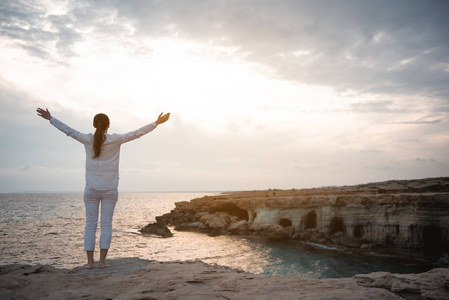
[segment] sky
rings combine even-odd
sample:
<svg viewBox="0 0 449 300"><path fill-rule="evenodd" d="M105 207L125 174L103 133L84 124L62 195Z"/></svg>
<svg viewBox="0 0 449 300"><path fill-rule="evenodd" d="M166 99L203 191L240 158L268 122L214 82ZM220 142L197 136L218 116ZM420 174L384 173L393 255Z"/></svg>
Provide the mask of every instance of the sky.
<svg viewBox="0 0 449 300"><path fill-rule="evenodd" d="M83 191L85 154L82 144L66 136L36 114L36 107L48 108L54 117L81 132L93 132L92 119L96 113L106 113L111 121L109 132L126 133L154 121L161 112L171 112L170 120L139 140L122 145L120 167L120 191L215 191L306 188L360 184L379 181L449 176L449 1L382 0L358 1L249 0L245 1L83 0L79 1L53 0L5 0L0 2L0 158L0 192Z"/></svg>

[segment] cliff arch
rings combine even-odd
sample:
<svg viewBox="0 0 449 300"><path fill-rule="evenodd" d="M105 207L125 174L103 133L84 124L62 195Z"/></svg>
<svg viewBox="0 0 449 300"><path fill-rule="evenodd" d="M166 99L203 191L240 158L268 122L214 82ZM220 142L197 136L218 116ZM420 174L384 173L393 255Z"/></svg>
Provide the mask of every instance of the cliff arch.
<svg viewBox="0 0 449 300"><path fill-rule="evenodd" d="M289 219L285 218L281 218L279 222L279 226L280 225L285 228L285 227L289 227L292 226L292 221Z"/></svg>
<svg viewBox="0 0 449 300"><path fill-rule="evenodd" d="M331 221L329 225L329 235L331 235L338 232L342 232L345 233L345 228L343 219L339 217L334 217Z"/></svg>
<svg viewBox="0 0 449 300"><path fill-rule="evenodd" d="M436 225L429 225L424 227L422 232L423 244L423 252L425 256L434 257L440 257L444 253L444 249L442 240L442 236L440 227Z"/></svg>
<svg viewBox="0 0 449 300"><path fill-rule="evenodd" d="M224 212L232 216L235 216L243 220L249 221L249 218L248 211L237 206L237 205L230 203L223 203L211 211L212 213L219 212Z"/></svg>
<svg viewBox="0 0 449 300"><path fill-rule="evenodd" d="M364 232L363 225L359 225L361 224L357 225L356 225L353 230L353 234L354 238L360 238L362 237Z"/></svg>
<svg viewBox="0 0 449 300"><path fill-rule="evenodd" d="M257 216L257 213L255 211L251 210L249 210L248 214L249 218L248 221L249 223L253 223Z"/></svg>
<svg viewBox="0 0 449 300"><path fill-rule="evenodd" d="M304 223L304 229L312 229L316 228L317 224L317 217L315 211L311 211L305 216Z"/></svg>

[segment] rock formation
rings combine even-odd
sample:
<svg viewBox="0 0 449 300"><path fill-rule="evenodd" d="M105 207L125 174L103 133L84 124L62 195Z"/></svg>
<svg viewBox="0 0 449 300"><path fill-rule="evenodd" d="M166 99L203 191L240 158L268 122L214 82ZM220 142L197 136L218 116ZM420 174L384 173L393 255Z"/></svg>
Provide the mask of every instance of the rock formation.
<svg viewBox="0 0 449 300"><path fill-rule="evenodd" d="M151 261L135 258L110 259L111 268L88 270L81 267L70 270L40 265L35 266L17 265L0 266L0 299L120 299L158 299L163 300L184 299L268 299L343 299L347 300L372 299L416 299L439 300L449 299L449 269L440 268L419 274L395 274L380 272L355 276L351 278L327 279L309 279L298 276L272 276L253 274L222 266L206 264L200 261L187 261L165 262Z"/></svg>
<svg viewBox="0 0 449 300"><path fill-rule="evenodd" d="M412 253L437 258L449 254L449 177L414 180L392 181L351 186L295 190L278 190L235 192L214 196L210 196L177 203L174 210L155 219L160 223L175 226L175 230L194 230L213 234L262 235L270 239L291 239L332 244L371 250L377 247L386 247L398 250L406 250Z"/></svg>
<svg viewBox="0 0 449 300"><path fill-rule="evenodd" d="M173 235L167 226L163 224L159 223L150 223L141 229L139 231L145 234L154 234L163 237L169 237L173 236Z"/></svg>

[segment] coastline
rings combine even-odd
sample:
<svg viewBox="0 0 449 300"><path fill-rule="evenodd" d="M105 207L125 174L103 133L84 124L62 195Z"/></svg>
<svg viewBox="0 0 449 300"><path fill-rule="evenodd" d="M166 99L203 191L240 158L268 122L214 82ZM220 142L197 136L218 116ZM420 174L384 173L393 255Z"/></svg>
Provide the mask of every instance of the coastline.
<svg viewBox="0 0 449 300"><path fill-rule="evenodd" d="M180 231L197 231L213 236L220 235L261 236L271 240L295 240L360 250L367 252L382 252L394 250L399 254L445 261L449 255L449 177L408 180L396 180L352 186L309 189L246 191L204 197L176 203L175 209L156 218L156 224L150 224L146 227L169 225Z"/></svg>
<svg viewBox="0 0 449 300"><path fill-rule="evenodd" d="M385 272L379 272L338 279L308 279L298 276L280 276L258 275L223 266L196 261L178 261L166 262L152 261L136 258L122 258L108 261L113 267L109 269L101 269L87 270L82 267L71 269L60 269L44 265L29 266L16 264L0 266L0 299L172 299L270 299L277 297L285 299L449 299L449 268L440 268L417 274L393 274Z"/></svg>

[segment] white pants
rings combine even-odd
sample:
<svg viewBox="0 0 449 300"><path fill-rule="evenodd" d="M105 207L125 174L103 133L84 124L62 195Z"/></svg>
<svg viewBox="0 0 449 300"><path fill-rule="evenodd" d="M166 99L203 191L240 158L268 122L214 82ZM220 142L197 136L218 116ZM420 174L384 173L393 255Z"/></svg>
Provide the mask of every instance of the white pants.
<svg viewBox="0 0 449 300"><path fill-rule="evenodd" d="M101 201L101 215L100 224L101 228L100 243L100 249L109 249L112 236L112 223L113 215L118 196L118 190L97 190L86 188L84 192L84 199L86 215L86 221L84 237L84 251L93 251L95 247L96 232L97 228L100 203Z"/></svg>

